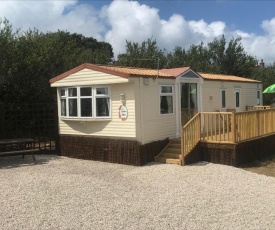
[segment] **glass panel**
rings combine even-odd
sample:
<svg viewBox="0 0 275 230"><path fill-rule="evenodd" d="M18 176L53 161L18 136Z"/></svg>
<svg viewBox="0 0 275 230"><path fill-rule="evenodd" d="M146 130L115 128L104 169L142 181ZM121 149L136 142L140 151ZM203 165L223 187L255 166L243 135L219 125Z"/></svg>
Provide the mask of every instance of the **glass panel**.
<svg viewBox="0 0 275 230"><path fill-rule="evenodd" d="M80 90L80 96L92 96L92 88L90 87L81 87Z"/></svg>
<svg viewBox="0 0 275 230"><path fill-rule="evenodd" d="M236 107L239 107L239 94L241 93L237 92L236 93Z"/></svg>
<svg viewBox="0 0 275 230"><path fill-rule="evenodd" d="M65 90L63 89L64 90L60 90L60 94L62 98L62 95L64 98L65 94Z"/></svg>
<svg viewBox="0 0 275 230"><path fill-rule="evenodd" d="M195 83L191 83L190 86L190 97L191 101L190 106L192 108L197 108L197 84Z"/></svg>
<svg viewBox="0 0 275 230"><path fill-rule="evenodd" d="M197 93L198 95L197 88L197 83L182 83L181 86L181 121L182 125L186 124L196 113L198 108L197 101Z"/></svg>
<svg viewBox="0 0 275 230"><path fill-rule="evenodd" d="M225 108L226 106L226 97L224 89L222 92L222 108Z"/></svg>
<svg viewBox="0 0 275 230"><path fill-rule="evenodd" d="M107 87L105 88L97 88L96 91L97 95L108 95L108 88Z"/></svg>
<svg viewBox="0 0 275 230"><path fill-rule="evenodd" d="M172 93L172 86L161 86L161 93Z"/></svg>
<svg viewBox="0 0 275 230"><path fill-rule="evenodd" d="M109 112L110 106L109 98L97 98L96 101L96 116L99 117L107 117L109 116Z"/></svg>
<svg viewBox="0 0 275 230"><path fill-rule="evenodd" d="M77 116L77 99L69 99L69 116Z"/></svg>
<svg viewBox="0 0 275 230"><path fill-rule="evenodd" d="M260 105L260 91L257 91L257 105Z"/></svg>
<svg viewBox="0 0 275 230"><path fill-rule="evenodd" d="M160 104L161 114L166 114L173 113L173 97L171 96L161 96Z"/></svg>
<svg viewBox="0 0 275 230"><path fill-rule="evenodd" d="M69 97L76 97L77 95L77 88L71 88L67 89L69 90Z"/></svg>
<svg viewBox="0 0 275 230"><path fill-rule="evenodd" d="M66 99L61 99L61 116L66 116Z"/></svg>
<svg viewBox="0 0 275 230"><path fill-rule="evenodd" d="M82 98L81 101L81 117L92 117L92 99L90 98Z"/></svg>

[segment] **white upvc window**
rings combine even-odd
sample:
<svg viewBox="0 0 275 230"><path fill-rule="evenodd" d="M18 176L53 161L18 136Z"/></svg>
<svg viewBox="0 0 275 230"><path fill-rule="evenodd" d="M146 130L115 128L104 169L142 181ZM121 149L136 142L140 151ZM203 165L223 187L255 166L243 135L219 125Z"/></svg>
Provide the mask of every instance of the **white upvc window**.
<svg viewBox="0 0 275 230"><path fill-rule="evenodd" d="M77 87L73 87L63 88L59 90L60 96L60 106L61 112L60 110L61 117L68 118L111 118L110 109L110 88L107 86L79 86Z"/></svg>
<svg viewBox="0 0 275 230"><path fill-rule="evenodd" d="M173 86L169 85L163 85L161 86L160 87L160 114L172 114L173 112L173 97L174 91Z"/></svg>

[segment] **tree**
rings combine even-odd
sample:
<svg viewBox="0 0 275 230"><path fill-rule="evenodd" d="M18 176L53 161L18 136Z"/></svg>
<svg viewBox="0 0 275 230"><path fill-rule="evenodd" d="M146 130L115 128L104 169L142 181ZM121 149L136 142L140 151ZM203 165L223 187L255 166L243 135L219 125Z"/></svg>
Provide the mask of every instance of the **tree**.
<svg viewBox="0 0 275 230"><path fill-rule="evenodd" d="M275 84L275 66L274 64L266 67L265 68L255 67L252 73L251 78L257 80L262 81L263 86L263 90L269 86L273 84ZM268 105L272 104L274 99L275 99L275 93L273 94L263 94L263 103L264 105Z"/></svg>
<svg viewBox="0 0 275 230"><path fill-rule="evenodd" d="M144 41L140 44L134 42L126 41L126 53L118 55L118 59L115 64L118 65L136 67L147 68L151 68L156 69L159 64L159 68L163 68L166 64L167 63L166 61L165 50L161 50L157 45L157 44L156 40L151 39L147 39L149 40ZM159 62L158 64L158 60L159 58Z"/></svg>
<svg viewBox="0 0 275 230"><path fill-rule="evenodd" d="M11 25L6 18L0 26L0 61L0 100L5 103L49 102L56 100L56 91L50 88L49 79L62 73L82 63L89 62L96 64L107 64L113 56L112 48L110 44L103 42L98 42L93 38L88 38L78 34L72 34L63 31L43 33L35 29L30 29L24 32L18 31L14 33Z"/></svg>

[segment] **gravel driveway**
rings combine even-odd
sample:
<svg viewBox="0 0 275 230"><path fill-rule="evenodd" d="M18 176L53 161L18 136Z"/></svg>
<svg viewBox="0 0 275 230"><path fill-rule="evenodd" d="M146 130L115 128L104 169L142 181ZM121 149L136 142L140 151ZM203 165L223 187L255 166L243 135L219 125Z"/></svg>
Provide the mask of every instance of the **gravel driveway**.
<svg viewBox="0 0 275 230"><path fill-rule="evenodd" d="M173 165L157 164L153 163L142 167L129 166L61 157L41 155L36 157L38 164L33 165L30 155L23 159L19 157L0 158L0 229L118 229L197 229L254 229L274 229L275 223L275 178L256 174L232 167L203 162L193 165L184 167Z"/></svg>

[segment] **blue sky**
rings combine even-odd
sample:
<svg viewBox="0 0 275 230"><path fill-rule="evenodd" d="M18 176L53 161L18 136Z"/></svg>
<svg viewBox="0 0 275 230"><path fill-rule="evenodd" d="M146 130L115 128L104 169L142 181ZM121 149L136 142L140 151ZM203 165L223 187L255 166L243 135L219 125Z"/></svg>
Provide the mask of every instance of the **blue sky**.
<svg viewBox="0 0 275 230"><path fill-rule="evenodd" d="M263 58L267 64L275 62L275 1L230 1L226 0L200 1L187 0L178 1L174 0L160 1L149 0L145 1L130 1L126 0L102 1L61 0L55 1L47 0L41 1L12 1L2 0L0 3L0 18L6 17L12 24L14 28L21 28L23 31L35 27L42 31L55 31L59 29L74 32L93 37L100 41L105 41L110 43L113 47L115 55L125 52L126 39L127 41L141 42L149 38L155 38L160 48L164 48L169 52L176 46L180 46L187 49L193 44L198 44L203 41L206 44L214 39L224 35L228 41L233 37L241 36L243 45L248 54L254 56L259 60Z"/></svg>

